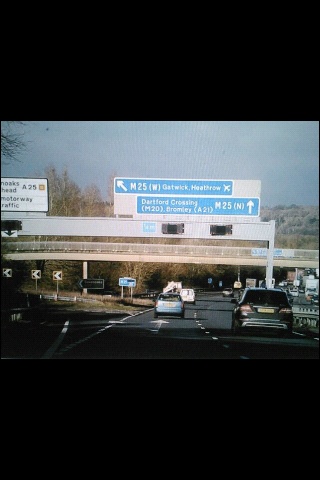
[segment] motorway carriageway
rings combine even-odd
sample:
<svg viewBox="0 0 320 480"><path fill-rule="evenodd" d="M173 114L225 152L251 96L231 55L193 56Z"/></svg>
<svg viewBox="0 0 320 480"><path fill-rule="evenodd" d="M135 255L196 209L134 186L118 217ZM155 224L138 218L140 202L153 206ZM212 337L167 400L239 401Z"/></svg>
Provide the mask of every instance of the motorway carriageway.
<svg viewBox="0 0 320 480"><path fill-rule="evenodd" d="M251 359L268 358L273 359L302 358L319 358L319 345L318 334L311 336L297 331L291 334L274 332L248 332L234 337L231 333L231 314L233 306L229 298L223 298L221 294L198 294L196 305L187 304L185 318L165 317L153 318L153 308L136 313L124 314L117 312L107 312L104 308L95 309L87 305L81 310L70 307L61 309L56 304L41 314L40 322L11 325L2 331L2 358L72 359Z"/></svg>

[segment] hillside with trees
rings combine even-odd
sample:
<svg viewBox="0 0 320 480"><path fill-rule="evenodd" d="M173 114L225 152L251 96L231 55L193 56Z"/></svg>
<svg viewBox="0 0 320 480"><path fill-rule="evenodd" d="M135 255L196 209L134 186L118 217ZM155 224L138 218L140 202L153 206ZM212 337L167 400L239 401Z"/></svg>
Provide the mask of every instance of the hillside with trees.
<svg viewBox="0 0 320 480"><path fill-rule="evenodd" d="M275 220L276 224L276 240L275 238L276 247L281 248L290 248L314 250L319 249L319 206L305 206L291 205L287 207L282 205L271 208L265 207L261 209L261 221L266 221Z"/></svg>

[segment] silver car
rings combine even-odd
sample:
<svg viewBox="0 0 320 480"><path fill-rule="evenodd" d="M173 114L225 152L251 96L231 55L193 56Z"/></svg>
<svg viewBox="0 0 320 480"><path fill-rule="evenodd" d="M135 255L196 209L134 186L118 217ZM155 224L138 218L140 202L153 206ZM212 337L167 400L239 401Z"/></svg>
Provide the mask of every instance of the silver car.
<svg viewBox="0 0 320 480"><path fill-rule="evenodd" d="M155 304L154 313L154 318L158 318L159 315L174 316L178 316L184 318L185 309L184 307L184 303L180 295L176 293L163 293L158 296Z"/></svg>

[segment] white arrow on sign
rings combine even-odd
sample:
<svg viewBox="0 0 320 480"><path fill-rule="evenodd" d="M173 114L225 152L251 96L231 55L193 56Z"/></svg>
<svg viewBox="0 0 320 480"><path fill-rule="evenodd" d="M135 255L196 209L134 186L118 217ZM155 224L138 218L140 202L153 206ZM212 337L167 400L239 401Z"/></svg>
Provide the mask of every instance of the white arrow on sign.
<svg viewBox="0 0 320 480"><path fill-rule="evenodd" d="M251 199L247 204L247 205L249 208L249 213L250 215L252 211L252 207L254 206L254 204Z"/></svg>
<svg viewBox="0 0 320 480"><path fill-rule="evenodd" d="M4 237L18 237L18 231L16 230L4 230L6 231L1 231L1 236Z"/></svg>
<svg viewBox="0 0 320 480"><path fill-rule="evenodd" d="M12 269L4 268L3 269L3 276L8 278L12 277Z"/></svg>
<svg viewBox="0 0 320 480"><path fill-rule="evenodd" d="M117 180L117 187L120 188L121 188L125 191L127 191L127 189L124 184L123 180Z"/></svg>
<svg viewBox="0 0 320 480"><path fill-rule="evenodd" d="M41 270L32 270L32 278L35 279L40 279L41 277Z"/></svg>

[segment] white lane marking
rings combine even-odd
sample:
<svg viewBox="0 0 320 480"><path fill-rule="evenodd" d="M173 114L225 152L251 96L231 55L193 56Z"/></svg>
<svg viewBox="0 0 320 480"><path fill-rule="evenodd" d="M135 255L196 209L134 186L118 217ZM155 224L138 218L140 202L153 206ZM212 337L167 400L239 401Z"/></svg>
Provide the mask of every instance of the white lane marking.
<svg viewBox="0 0 320 480"><path fill-rule="evenodd" d="M113 324L105 327L85 337L80 339L73 343L68 345L60 350L57 354L61 354L88 340L93 337L101 333L107 329L112 327L113 325Z"/></svg>
<svg viewBox="0 0 320 480"><path fill-rule="evenodd" d="M157 329L151 329L151 331L156 332L158 333L160 329L162 324L167 324L170 322L163 320L158 320L156 321L152 321L149 323L154 323L156 328Z"/></svg>
<svg viewBox="0 0 320 480"><path fill-rule="evenodd" d="M128 316L122 319L120 322L124 322L125 320L130 319L133 317L140 315L146 312L148 312L154 310L152 307L151 309L149 309L142 311L136 312L138 313L131 314Z"/></svg>
<svg viewBox="0 0 320 480"><path fill-rule="evenodd" d="M51 357L55 352L61 343L66 333L70 322L69 319L65 322L65 323L63 328L59 336L51 346L45 353L41 358L42 359L47 359Z"/></svg>
<svg viewBox="0 0 320 480"><path fill-rule="evenodd" d="M108 321L112 325L108 325L93 333L67 346L60 351L62 352L56 352L61 355L63 352L68 350L78 345L110 328L116 323L120 323L137 315L139 315L144 312L139 312L135 314L130 314L130 316L124 318L118 322L116 321ZM58 338L45 354L42 358L50 358L55 352L61 343L66 332L69 324L69 319L65 323L64 327Z"/></svg>

